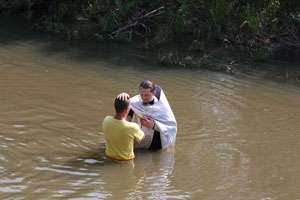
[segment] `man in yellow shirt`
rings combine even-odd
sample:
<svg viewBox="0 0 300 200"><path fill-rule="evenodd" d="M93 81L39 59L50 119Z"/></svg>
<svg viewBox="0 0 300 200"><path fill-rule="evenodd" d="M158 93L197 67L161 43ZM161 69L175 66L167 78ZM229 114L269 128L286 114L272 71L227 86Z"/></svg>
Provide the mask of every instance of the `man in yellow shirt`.
<svg viewBox="0 0 300 200"><path fill-rule="evenodd" d="M130 110L130 99L128 94L128 98L124 99L120 99L116 98L114 102L115 112L115 117L110 116L106 116L103 121L103 128L106 145L105 155L109 158L120 161L126 161L130 160L134 158L134 154L133 150L134 146L134 139L138 142L144 138L144 133L136 123L126 121L126 118Z"/></svg>

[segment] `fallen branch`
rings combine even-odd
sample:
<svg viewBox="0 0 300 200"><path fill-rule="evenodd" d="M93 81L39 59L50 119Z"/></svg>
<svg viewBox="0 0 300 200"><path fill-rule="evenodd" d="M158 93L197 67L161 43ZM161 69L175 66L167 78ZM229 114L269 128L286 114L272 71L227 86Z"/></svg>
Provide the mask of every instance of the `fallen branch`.
<svg viewBox="0 0 300 200"><path fill-rule="evenodd" d="M142 25L141 22L142 20L147 19L163 14L164 12L160 10L164 9L164 6L163 6L150 12L141 17L133 19L134 23L130 24L126 23L128 24L122 26L115 31L113 31L113 32L109 34L111 36L123 31L131 27L138 26L136 25L140 24L145 28L146 27L143 23Z"/></svg>
<svg viewBox="0 0 300 200"><path fill-rule="evenodd" d="M121 27L115 31L108 35L110 35L111 36L116 34L124 30L125 30L130 27L136 26L138 23L137 21L132 24L129 24Z"/></svg>
<svg viewBox="0 0 300 200"><path fill-rule="evenodd" d="M136 21L142 20L147 18L148 19L155 16L163 14L165 12L159 12L164 9L164 6L163 6L161 7L150 12L149 12L143 16L138 18L134 18L133 20Z"/></svg>

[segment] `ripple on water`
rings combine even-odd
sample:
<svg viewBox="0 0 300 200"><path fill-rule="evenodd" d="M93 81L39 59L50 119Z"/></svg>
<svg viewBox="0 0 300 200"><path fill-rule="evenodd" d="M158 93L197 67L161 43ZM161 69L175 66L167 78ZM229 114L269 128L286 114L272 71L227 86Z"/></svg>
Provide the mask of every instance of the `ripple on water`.
<svg viewBox="0 0 300 200"><path fill-rule="evenodd" d="M8 148L8 146L4 144L2 145L0 145L0 147L4 148Z"/></svg>
<svg viewBox="0 0 300 200"><path fill-rule="evenodd" d="M21 185L16 185L12 186L0 187L0 192L14 193L18 193L23 191L23 190L27 188L27 186Z"/></svg>
<svg viewBox="0 0 300 200"><path fill-rule="evenodd" d="M5 177L5 178L0 179L0 184L5 183L19 183L23 181L24 179L25 178L20 178L10 179Z"/></svg>
<svg viewBox="0 0 300 200"><path fill-rule="evenodd" d="M83 159L85 163L93 164L96 163L103 163L103 161L101 161L93 159ZM78 160L79 160L79 159L78 158Z"/></svg>
<svg viewBox="0 0 300 200"><path fill-rule="evenodd" d="M0 125L3 132L0 136L0 173L0 192L17 193L21 196L29 195L34 191L44 199L58 197L72 199L95 199L114 198L116 194L119 199L151 199L199 199L221 199L226 196L235 199L243 199L280 198L279 193L290 193L287 199L297 199L299 184L299 116L299 92L295 90L288 91L283 87L260 80L250 80L249 78L209 72L204 70L191 70L159 67L152 65L145 66L141 63L134 67L121 63L124 57L119 56L120 46L111 54L96 51L97 61L93 61L88 53L79 53L71 48L62 48L49 45L48 41L43 43L42 47L34 41L19 41L0 48L0 98L2 103L0 107ZM104 140L103 132L99 132L103 116L113 112L112 102L115 95L121 91L127 91L131 94L136 94L139 82L144 78L152 80L164 89L178 122L178 134L176 144L176 154L170 163L166 157L160 157L165 152L136 154L134 168L125 170L119 165L107 165L104 160L99 161L90 156L77 160L78 155L99 153L99 144ZM18 178L7 176L13 172ZM266 189L270 195L260 194ZM278 176L280 182L276 182L274 175Z"/></svg>
<svg viewBox="0 0 300 200"><path fill-rule="evenodd" d="M14 127L19 128L24 128L25 126L26 125L17 124L15 125L14 126Z"/></svg>
<svg viewBox="0 0 300 200"><path fill-rule="evenodd" d="M0 161L3 161L8 162L8 161L4 155L0 155Z"/></svg>
<svg viewBox="0 0 300 200"><path fill-rule="evenodd" d="M21 142L17 143L23 146L28 146L28 144Z"/></svg>
<svg viewBox="0 0 300 200"><path fill-rule="evenodd" d="M97 173L88 173L76 171L66 170L60 169L56 169L45 167L35 167L34 169L38 171L46 171L53 172L61 174L68 174L82 176L99 176L99 174Z"/></svg>

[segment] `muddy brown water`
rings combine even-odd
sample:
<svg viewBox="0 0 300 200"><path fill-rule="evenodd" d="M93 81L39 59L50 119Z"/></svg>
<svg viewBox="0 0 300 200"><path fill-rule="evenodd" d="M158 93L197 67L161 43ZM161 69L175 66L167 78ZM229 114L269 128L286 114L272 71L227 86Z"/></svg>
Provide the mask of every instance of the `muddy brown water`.
<svg viewBox="0 0 300 200"><path fill-rule="evenodd" d="M99 49L90 45L90 51L82 50L76 45L67 45L47 37L36 38L32 32L23 32L22 28L8 29L1 29L0 52L0 199L195 199L254 199L267 200L284 199L291 200L300 198L300 94L299 87L254 76L238 75L230 75L198 69L165 68L130 58L130 50L115 44L104 46ZM104 139L101 124L104 117L113 114L112 102L117 93L125 91L132 95L136 95L138 84L144 79L149 79L161 86L165 92L178 122L178 132L175 148L159 152L137 151L135 161L127 163L117 163L103 159L103 145Z"/></svg>

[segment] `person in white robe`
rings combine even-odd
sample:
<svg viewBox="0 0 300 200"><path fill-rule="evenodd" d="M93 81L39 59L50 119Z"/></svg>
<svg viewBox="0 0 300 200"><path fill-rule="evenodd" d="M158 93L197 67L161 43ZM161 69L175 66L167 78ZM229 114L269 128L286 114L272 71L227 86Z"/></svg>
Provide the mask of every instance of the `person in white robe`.
<svg viewBox="0 0 300 200"><path fill-rule="evenodd" d="M145 138L141 141L139 143L135 143L135 148L143 148L151 150L158 150L167 148L175 145L177 130L177 123L174 115L166 97L163 91L159 86L155 85L150 81L146 80L141 83L139 89L139 94L135 96L130 99L131 107L132 110L128 116L127 120L132 121L138 123L145 134ZM119 96L119 98L127 98L124 93Z"/></svg>

